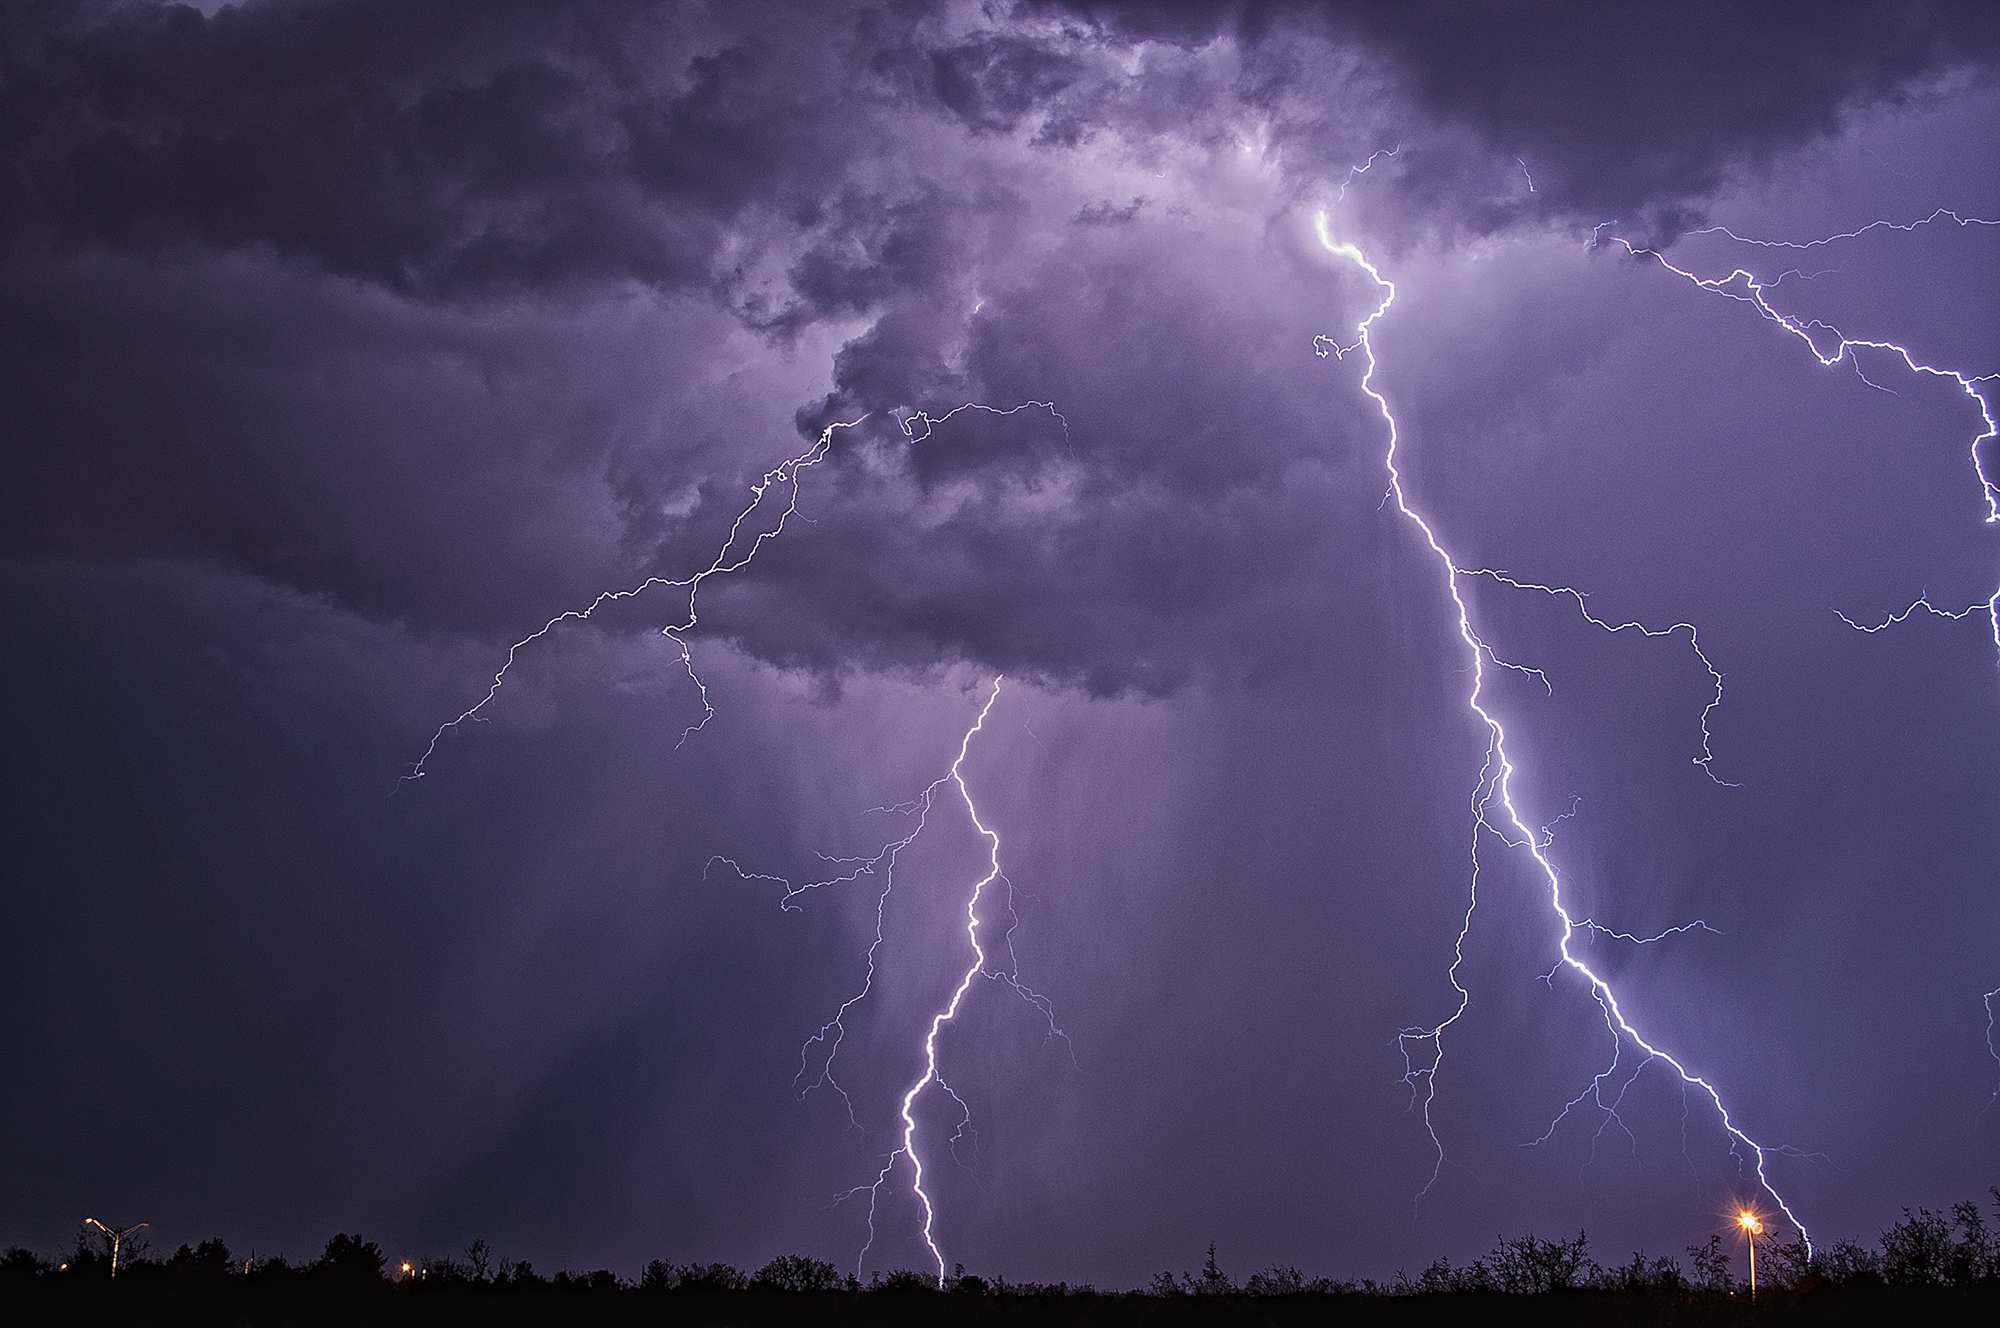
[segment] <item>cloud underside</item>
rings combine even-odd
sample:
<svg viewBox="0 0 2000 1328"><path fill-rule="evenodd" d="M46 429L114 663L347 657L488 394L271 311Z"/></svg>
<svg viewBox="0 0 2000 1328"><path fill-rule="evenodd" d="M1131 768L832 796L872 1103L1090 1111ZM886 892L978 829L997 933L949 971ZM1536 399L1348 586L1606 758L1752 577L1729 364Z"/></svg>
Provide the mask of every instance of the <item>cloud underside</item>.
<svg viewBox="0 0 2000 1328"><path fill-rule="evenodd" d="M806 479L809 516L711 597L703 624L759 658L823 673L971 661L1108 691L1167 692L1207 668L1248 679L1342 654L1343 627L1301 625L1308 595L1363 601L1384 556L1368 478L1378 428L1343 368L1309 356L1314 335L1353 327L1378 291L1300 246L1297 222L1386 147L1343 215L1391 248L1587 226L1615 215L1668 235L1725 182L1835 130L1855 108L1909 103L1992 70L2000 29L1988 5L1851 4L1781 12L1720 5L1609 13L1579 5L1028 4L996 17L931 6L492 4L471 9L333 0L197 11L158 4L41 3L9 8L0 94L2 284L16 317L5 362L9 553L213 559L390 621L505 639L604 588L703 566L753 478L800 445L776 432L731 427L732 401L778 393L798 435L867 416ZM900 422L966 401L1056 408L957 418L912 444Z"/></svg>

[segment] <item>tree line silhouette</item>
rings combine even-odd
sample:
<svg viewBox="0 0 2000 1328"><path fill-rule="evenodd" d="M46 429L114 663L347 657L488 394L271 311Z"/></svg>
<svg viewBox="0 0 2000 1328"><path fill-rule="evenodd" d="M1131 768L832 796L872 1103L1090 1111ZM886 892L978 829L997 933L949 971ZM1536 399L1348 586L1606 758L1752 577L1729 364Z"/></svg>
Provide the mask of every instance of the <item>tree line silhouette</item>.
<svg viewBox="0 0 2000 1328"><path fill-rule="evenodd" d="M1044 1319L1162 1323L1220 1318L1272 1323L1318 1315L1336 1301L1343 1316L1402 1323L1461 1317L1476 1302L1481 1318L1589 1323L1706 1321L1744 1316L1846 1322L1919 1313L1932 1322L2000 1322L2000 1232L1970 1199L1943 1211L1908 1208L1872 1247L1847 1239L1810 1251L1799 1237L1761 1241L1758 1298L1753 1302L1735 1272L1738 1241L1717 1234L1687 1248L1688 1261L1634 1253L1627 1263L1599 1264L1581 1230L1574 1238L1501 1237L1488 1253L1461 1266L1441 1257L1414 1275L1399 1270L1389 1281L1332 1279L1277 1265L1238 1281L1220 1268L1213 1244L1199 1273L1161 1272L1143 1289L1110 1292L1088 1285L1017 1283L956 1270L942 1280L925 1271L876 1272L867 1282L823 1260L790 1253L749 1272L727 1264L650 1261L635 1280L604 1270L541 1275L526 1260L500 1259L483 1239L458 1255L393 1265L380 1245L357 1234L336 1233L317 1257L297 1264L280 1255L238 1257L218 1238L155 1256L143 1237L87 1223L64 1254L50 1258L16 1246L0 1254L0 1317L12 1322L154 1324L227 1320L247 1325L352 1322L760 1322ZM124 1235L114 1275L114 1234Z"/></svg>

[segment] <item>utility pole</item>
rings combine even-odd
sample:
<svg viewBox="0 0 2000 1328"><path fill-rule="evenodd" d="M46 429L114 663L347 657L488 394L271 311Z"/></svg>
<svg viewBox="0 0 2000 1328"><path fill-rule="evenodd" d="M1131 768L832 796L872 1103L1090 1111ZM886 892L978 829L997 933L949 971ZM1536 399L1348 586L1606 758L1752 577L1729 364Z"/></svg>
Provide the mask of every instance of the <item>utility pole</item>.
<svg viewBox="0 0 2000 1328"><path fill-rule="evenodd" d="M1756 1290L1755 1239L1762 1230L1761 1218L1752 1210L1746 1209L1739 1213L1738 1224L1745 1234L1749 1249L1750 1294L1754 1301Z"/></svg>
<svg viewBox="0 0 2000 1328"><path fill-rule="evenodd" d="M110 1276L115 1279L123 1240L135 1232L149 1225L148 1223L140 1223L120 1231L112 1229L94 1218L87 1218L85 1224L96 1227L109 1238L111 1245L111 1259Z"/></svg>

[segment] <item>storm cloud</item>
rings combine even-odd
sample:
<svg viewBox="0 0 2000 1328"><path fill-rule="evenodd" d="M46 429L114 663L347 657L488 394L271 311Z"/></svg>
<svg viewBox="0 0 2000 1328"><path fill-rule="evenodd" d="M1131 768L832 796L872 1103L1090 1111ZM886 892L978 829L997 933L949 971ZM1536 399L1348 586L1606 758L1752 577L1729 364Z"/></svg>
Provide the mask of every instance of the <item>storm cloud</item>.
<svg viewBox="0 0 2000 1328"><path fill-rule="evenodd" d="M1641 949L1593 933L1590 952L1665 1040L1724 1083L1805 1213L1839 1235L1977 1191L1999 1149L1984 1041L2000 767L1991 646L1977 617L1860 633L1926 591L1955 609L1991 595L1994 573L1968 447L1978 412L1951 386L1883 357L1829 371L1748 306L1683 281L1607 235L1719 272L1775 254L1702 229L1787 239L1851 231L1881 217L2000 216L1990 5L1843 3L1808 11L1721 5L495 3L31 1L0 16L0 551L7 621L10 1239L52 1245L84 1207L298 1251L338 1226L439 1253L479 1236L554 1264L719 1257L753 1265L785 1249L853 1261L863 1220L829 1205L895 1146L886 1107L911 1077L911 1035L955 976L968 827L941 813L889 918L881 988L858 1008L842 1097L800 1090L798 1047L857 989L876 897L863 887L812 891L796 915L770 878L804 881L878 850L913 793L939 778L997 674L1007 675L970 784L1006 833L1015 955L1068 1038L1051 1039L1038 1008L985 987L947 1053L982 1131L957 1168L940 1168L945 1238L968 1268L1130 1285L1217 1240L1237 1272L1259 1261L1376 1276L1482 1248L1495 1229L1575 1228L1673 1253L1743 1180L1742 1161L1656 1065L1612 1121L1580 1098L1606 1053L1602 1014L1559 978L1545 892L1472 816L1488 736L1465 711L1468 659L1435 555L1387 492L1386 426L1357 326L1389 296L1326 234L1359 245L1396 289L1369 333L1408 496L1464 565L1577 587L1607 621L1698 624L1726 702L1686 637L1606 636L1570 604L1468 582L1524 801L1580 916L1654 935L1699 917L1712 929ZM1877 230L1802 262L1780 288L1793 309L1989 374L2000 347L1993 227ZM705 584L683 663L684 591L654 587L520 650L492 704L400 783L438 728L484 696L509 647L605 591L686 579L797 498L783 535ZM1436 1022L1480 853L1477 921L1455 979L1473 994L1438 1076L1433 1144L1396 1033ZM885 1236L871 1267L921 1263L908 1233ZM824 436L796 485L751 488Z"/></svg>

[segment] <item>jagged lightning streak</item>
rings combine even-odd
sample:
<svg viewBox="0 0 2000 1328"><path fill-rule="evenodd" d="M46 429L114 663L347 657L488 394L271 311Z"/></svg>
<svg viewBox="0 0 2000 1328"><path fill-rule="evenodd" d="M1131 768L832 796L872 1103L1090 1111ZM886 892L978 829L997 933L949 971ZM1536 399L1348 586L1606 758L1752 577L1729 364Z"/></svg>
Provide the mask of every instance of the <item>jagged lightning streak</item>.
<svg viewBox="0 0 2000 1328"><path fill-rule="evenodd" d="M936 1266L939 1287L944 1285L945 1261L935 1236L936 1207L924 1184L924 1161L917 1145L918 1126L913 1111L920 1096L934 1084L960 1107L961 1119L953 1146L969 1127L970 1109L942 1077L938 1062L938 1040L944 1027L955 1019L976 977L1000 980L1030 1001L1050 1022L1051 1035L1061 1036L1048 1001L1020 984L1011 964L1011 926L1008 930L1010 964L1007 970L993 970L979 935L979 908L989 886L1005 879L1000 863L1001 837L981 819L962 770L974 737L981 732L1001 692L1002 679L996 676L991 693L963 738L948 773L923 793L923 807L928 812L931 797L947 780L954 785L976 832L987 842L986 870L967 895L965 933L972 957L945 1005L931 1016L923 1043L923 1072L903 1092L898 1113L902 1124L900 1147L890 1154L869 1191L869 1238L857 1257L857 1275L873 1245L875 1208L883 1187L889 1183L899 1159L906 1161L911 1171L910 1190L922 1210L921 1237Z"/></svg>
<svg viewBox="0 0 2000 1328"><path fill-rule="evenodd" d="M1001 408L981 403L969 402L956 406L942 415L933 417L921 409L910 411L901 421L900 426L907 442L916 445L931 438L936 428L963 412L972 411L1003 417L1010 417L1033 406L1046 411L1061 425L1066 449L1073 457L1074 453L1067 419L1051 402L1030 400L1010 408Z"/></svg>
<svg viewBox="0 0 2000 1328"><path fill-rule="evenodd" d="M704 710L703 719L685 729L676 747L705 726L715 712L709 702L708 689L694 667L686 635L698 624L697 601L701 583L713 576L737 571L751 562L766 542L780 535L798 508L800 472L820 463L828 455L835 430L857 427L866 418L830 424L807 450L779 464L751 486L751 501L736 517L721 548L710 565L686 578L649 577L629 589L602 592L584 608L565 611L511 646L485 694L463 713L439 727L403 782L423 779L427 763L448 731L477 718L500 691L521 650L544 637L564 622L588 620L603 605L629 599L656 588L685 588L688 596L685 619L660 629L679 648L682 663L696 687ZM734 553L745 524L773 490L789 495L775 525L754 535L740 553Z"/></svg>
<svg viewBox="0 0 2000 1328"><path fill-rule="evenodd" d="M1848 336L1822 319L1805 320L1782 312L1769 301L1768 292L1776 285L1739 266L1726 277L1705 277L1671 262L1657 250L1639 247L1617 235L1609 238L1637 259L1651 258L1666 270L1707 292L1749 304L1765 319L1801 341L1824 367L1847 363L1864 383L1879 389L1860 364L1859 352L1873 349L1901 362L1912 374L1950 380L1975 405L1984 427L1970 442L1970 460L1987 506L1986 523L2000 523L2000 486L1988 471L1983 451L2000 433L1993 406L1982 386L2000 379L2000 374L1973 375L1919 360L1911 349L1896 342ZM1700 233L1719 233L1736 242L1772 249L1804 251L1882 229L1911 232L1947 218L1961 227L2000 227L2000 221L1963 215L1941 208L1915 223L1872 222L1853 231L1802 243L1748 239L1719 226ZM1937 616L1960 619L1982 607L1987 611L1996 651L2000 653L2000 586L1986 602L1961 611L1938 609L1924 596L1877 627L1864 627L1841 613L1842 618L1861 631L1875 631L1901 621L1920 608Z"/></svg>
<svg viewBox="0 0 2000 1328"><path fill-rule="evenodd" d="M1888 341L1850 337L1821 320L1803 320L1780 311L1769 302L1768 294L1784 277L1767 282L1740 266L1723 278L1706 278L1672 263L1655 250L1640 248L1613 236L1635 258L1651 257L1664 268L1704 291L1751 304L1760 316L1805 343L1816 359L1828 368L1846 361L1865 384L1878 388L1858 363L1860 350L1877 350L1901 361L1913 374L1952 380L1975 405L1985 428L1970 441L1970 459L1987 504L1986 523L2000 523L2000 489L1986 468L1983 448L2000 434L1992 405L1981 385L2000 379L2000 374L1973 375L1919 361L1909 347ZM1926 217L1904 224L1881 219L1847 232L1803 242L1761 240L1742 236L1725 227L1711 227L1696 234L1721 234L1738 243L1771 250L1805 252L1884 229L1907 233L1948 220L1960 227L2000 227L2000 220L1966 216L1942 207ZM1861 624L1837 608L1833 611L1853 629L1872 634L1903 623L1920 610L1932 616L1958 621L1984 609L1991 626L1996 652L2000 652L2000 585L1988 600L1958 609L1940 608L1923 594L1905 608L1872 625ZM1988 1019L1986 1041L1990 1055L2000 1066L2000 1048L1995 1039L1995 1000L2000 997L2000 987L1983 996ZM2000 1100L2000 1085L1985 1108ZM1831 338L1831 350L1822 349L1821 338ZM1601 227L1593 231L1593 243L1599 242Z"/></svg>
<svg viewBox="0 0 2000 1328"><path fill-rule="evenodd" d="M1443 1150L1430 1119L1445 1032L1469 1007L1469 991L1458 981L1465 941L1477 903L1479 830L1489 830L1506 847L1526 851L1544 880L1552 910L1560 923L1558 968L1567 967L1584 979L1604 1016L1613 1040L1614 1058L1585 1094L1596 1092L1617 1067L1628 1041L1642 1056L1634 1075L1655 1060L1672 1068L1686 1088L1698 1089L1712 1104L1732 1143L1753 1155L1758 1188L1766 1192L1811 1248L1808 1231L1766 1174L1767 1149L1736 1124L1716 1086L1643 1036L1625 1013L1614 989L1573 950L1572 941L1583 927L1563 902L1562 880L1542 841L1514 804L1513 783L1517 769L1507 750L1507 731L1486 703L1487 663L1499 661L1474 628L1462 582L1480 573L1460 568L1427 520L1409 503L1398 462L1399 430L1390 404L1373 382L1378 365L1371 343L1372 328L1392 307L1397 289L1353 243L1333 239L1324 210L1315 219L1319 240L1328 252L1357 264L1383 293L1378 306L1357 324L1355 343L1343 348L1322 337L1319 352L1361 353L1365 364L1359 387L1376 405L1387 429L1385 462L1398 512L1416 528L1442 568L1459 635L1471 657L1472 685L1465 702L1488 734L1487 756L1473 795L1475 819L1472 894L1448 976L1461 1001L1448 1018L1428 1029L1404 1030L1403 1046L1430 1042L1433 1058L1430 1066L1410 1072L1429 1081L1423 1116L1438 1156L1432 1184L1443 1164Z"/></svg>
<svg viewBox="0 0 2000 1328"><path fill-rule="evenodd" d="M876 1236L877 1205L901 1162L910 1170L910 1192L922 1214L920 1234L943 1286L945 1263L936 1235L936 1206L927 1188L914 1108L932 1086L949 1096L959 1109L959 1124L947 1147L953 1154L971 1129L971 1109L944 1078L940 1068L938 1042L945 1026L954 1021L976 978L1003 984L1035 1009L1048 1023L1049 1037L1068 1039L1056 1022L1051 1001L1020 981L1012 937L1019 918L1014 910L1011 885L1000 866L1001 837L980 816L963 772L974 738L982 732L1000 696L1003 679L996 676L991 692L962 738L948 770L908 802L871 810L915 817L914 827L870 856L822 859L849 870L799 886L781 877L747 871L732 859L716 856L709 865L723 864L747 880L769 881L782 886L781 908L798 909L797 899L806 892L879 876L883 885L876 897L874 934L866 953L865 976L860 988L803 1045L795 1085L807 1079L816 1048L821 1061L818 1076L800 1091L828 1088L843 1099L851 1122L859 1126L852 1100L833 1072L846 1031L845 1019L873 990L885 934L886 907L895 887L898 858L922 835L941 789L952 784L976 832L987 842L985 870L965 898L965 931L971 958L947 1001L931 1016L922 1045L922 1072L903 1092L899 1101L900 1145L888 1155L874 1181L843 1193L838 1200L868 1194L868 1237L857 1256L856 1275L862 1273ZM982 903L996 882L1007 887L1008 925L1004 932L1005 960L996 964L980 936Z"/></svg>

